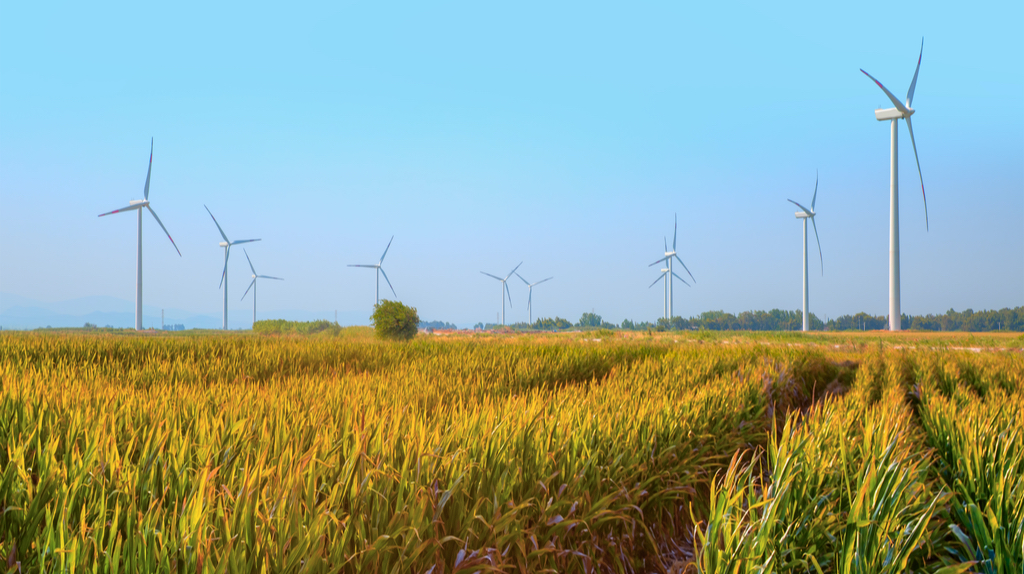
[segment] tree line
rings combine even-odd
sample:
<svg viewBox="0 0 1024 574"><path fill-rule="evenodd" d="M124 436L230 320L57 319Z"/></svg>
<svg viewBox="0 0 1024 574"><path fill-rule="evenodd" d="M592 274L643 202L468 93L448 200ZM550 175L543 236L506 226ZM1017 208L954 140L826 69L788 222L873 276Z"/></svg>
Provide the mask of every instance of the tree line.
<svg viewBox="0 0 1024 574"><path fill-rule="evenodd" d="M736 315L722 311L708 311L691 318L674 317L670 320L661 318L654 322L637 322L627 319L618 325L604 321L600 315L592 312L583 313L576 324L560 317L537 319L533 324L519 323L508 325L513 329L531 329L552 330L574 328L598 328L632 330L738 330L761 331L796 331L802 328L802 311L773 309L769 311L745 311ZM910 330L933 331L1024 331L1024 306L1010 309L974 311L970 308L959 312L952 309L941 315L912 315L902 314L902 325ZM887 328L888 318L883 315L877 316L861 312L853 315L844 315L823 321L812 313L810 317L811 330L822 331L882 330ZM490 324L481 326L485 328L496 327Z"/></svg>

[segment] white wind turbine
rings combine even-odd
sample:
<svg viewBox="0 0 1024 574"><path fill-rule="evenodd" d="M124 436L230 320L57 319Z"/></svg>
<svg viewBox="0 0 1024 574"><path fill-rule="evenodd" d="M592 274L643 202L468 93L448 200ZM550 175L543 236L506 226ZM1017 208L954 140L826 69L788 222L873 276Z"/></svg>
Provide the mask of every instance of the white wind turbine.
<svg viewBox="0 0 1024 574"><path fill-rule="evenodd" d="M652 266L666 261L668 265L663 271L662 276L651 285L652 286L662 278L666 278L667 282L667 292L666 319L671 320L673 313L673 294L672 277L677 278L685 284L689 286L680 276L673 271L673 259L678 260L694 282L695 280L692 274L679 257L676 251L677 239L677 221L674 215L674 223L673 246L671 251L669 251L666 239L664 257L649 265Z"/></svg>
<svg viewBox="0 0 1024 574"><path fill-rule="evenodd" d="M259 278L278 280L283 280L283 278L262 275L258 275L247 253L243 247L243 251L246 257L252 271L252 281L246 291L241 300L243 300L251 288L254 294L253 309L253 323L256 323L256 280Z"/></svg>
<svg viewBox="0 0 1024 574"><path fill-rule="evenodd" d="M860 70L877 84L894 104L895 108L874 110L877 121L891 120L891 139L890 208L889 290L889 309L890 331L897 331L901 329L900 287L899 224L898 183L898 150L897 139L899 118L905 120L909 131L919 174L924 202L927 232L928 228L927 204L919 160L917 154L911 118L916 111L911 107L923 53L923 37L921 50L913 78L909 88L905 104L900 101L876 79L862 69Z"/></svg>
<svg viewBox="0 0 1024 574"><path fill-rule="evenodd" d="M209 209L204 205L218 229L224 241L218 244L225 249L225 258L220 287L223 286L224 292L222 329L228 330L228 296L227 275L228 263L231 246L251 242L260 241L260 239L250 239L230 241Z"/></svg>
<svg viewBox="0 0 1024 574"><path fill-rule="evenodd" d="M397 296L387 276L382 267L383 261L389 249L394 237L393 235L385 250L377 264L369 264L365 265L361 264L350 264L349 267L357 267L372 268L377 270L376 285L376 305L379 305L379 279L381 274L383 274L386 281L397 299Z"/></svg>
<svg viewBox="0 0 1024 574"><path fill-rule="evenodd" d="M808 288L808 266L807 243L807 224L808 219L812 222L819 251L819 256L823 275L823 259L821 254L820 241L814 219L816 214L814 210L818 184L817 173L816 176L816 181L810 209L790 199L786 200L801 208L803 211L795 213L796 218L803 219L803 306L802 331L809 331Z"/></svg>
<svg viewBox="0 0 1024 574"><path fill-rule="evenodd" d="M500 281L502 285L501 300L502 309L501 316L501 323L503 327L505 324L505 296L508 295L508 300L510 308L512 307L511 296L507 286L507 281L523 263L521 262L503 278L481 271L481 273Z"/></svg>
<svg viewBox="0 0 1024 574"><path fill-rule="evenodd" d="M529 289L528 304L529 324L533 325L532 324L532 289L533 287L549 280L553 279L553 277L550 277L537 282L531 284L527 281L520 275L516 272L515 274L527 285ZM504 297L503 300L504 303Z"/></svg>
<svg viewBox="0 0 1024 574"><path fill-rule="evenodd" d="M142 210L144 206L153 216L164 231L180 256L180 251L155 212L152 208L148 199L152 167L153 141L151 137L151 152L148 171L144 189L144 200L130 200L129 206L101 214L97 217L102 217L108 215L121 212L134 210L138 212L137 217L138 230L137 235L137 290L136 301L135 330L143 330L142 302L143 298L142 289Z"/></svg>

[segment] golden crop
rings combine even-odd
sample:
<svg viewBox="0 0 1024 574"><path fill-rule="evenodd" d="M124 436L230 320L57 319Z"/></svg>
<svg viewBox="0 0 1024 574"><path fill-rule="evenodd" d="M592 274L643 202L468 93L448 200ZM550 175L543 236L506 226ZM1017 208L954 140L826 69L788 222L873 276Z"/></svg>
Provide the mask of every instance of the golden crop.
<svg viewBox="0 0 1024 574"><path fill-rule="evenodd" d="M1024 409L1024 363L1019 353L772 344L746 339L726 343L695 340L435 339L397 345L359 338L283 338L240 335L157 337L69 334L12 334L0 333L0 560L16 571L432 572L751 571L896 572L908 570L1019 572L1024 559Z"/></svg>

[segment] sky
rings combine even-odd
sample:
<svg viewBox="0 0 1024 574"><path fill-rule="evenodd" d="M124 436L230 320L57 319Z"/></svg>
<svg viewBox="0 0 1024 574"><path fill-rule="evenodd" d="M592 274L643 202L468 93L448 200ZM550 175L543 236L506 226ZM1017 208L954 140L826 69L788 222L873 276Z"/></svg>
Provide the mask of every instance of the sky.
<svg viewBox="0 0 1024 574"><path fill-rule="evenodd" d="M963 4L938 2L780 3L587 2L279 3L0 3L0 298L55 302L99 296L135 301L136 214L98 215L142 198L151 138L155 139L150 201L179 248L181 257L148 213L143 222L144 304L219 317L223 251L207 205L231 239L262 238L245 246L258 273L286 279L258 285L260 318L297 310L333 319L333 311L368 320L375 299L373 270L346 266L376 262L394 235L383 266L400 301L417 308L421 318L466 325L497 320L500 284L479 272L503 276L522 261L519 273L531 282L554 276L533 293L533 318L597 313L609 321L655 321L663 312L657 265L678 216L678 252L696 281L689 287L676 283L673 314L686 317L710 310L800 309L803 231L787 198L809 203L818 177L817 218L822 263L811 232L810 309L820 318L859 312L888 313L889 129L872 111L892 104L858 68L863 68L904 99L924 40L913 122L927 200L929 229L907 128L899 125L902 309L907 315L1024 306L1024 4L1015 1ZM252 274L240 247L233 247L228 272L232 326L251 322L252 299L240 300ZM527 288L513 275L507 322L526 321ZM381 298L395 299L383 280Z"/></svg>

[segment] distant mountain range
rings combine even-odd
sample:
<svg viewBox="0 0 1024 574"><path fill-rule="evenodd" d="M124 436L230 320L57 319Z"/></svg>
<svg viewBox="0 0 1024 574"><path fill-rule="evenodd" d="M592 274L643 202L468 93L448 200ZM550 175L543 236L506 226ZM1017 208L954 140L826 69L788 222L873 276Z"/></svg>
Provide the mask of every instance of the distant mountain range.
<svg viewBox="0 0 1024 574"><path fill-rule="evenodd" d="M8 293L0 293L0 328L18 330L52 327L81 327L88 322L100 327L131 328L135 324L134 302L105 296L91 296L56 302L43 302ZM164 325L183 324L186 329L219 329L221 325L221 315L204 315L178 309L164 309ZM292 321L334 320L334 311L315 312L305 311L269 311L260 318L286 319ZM369 324L368 313L355 311L338 312L338 323L344 326ZM161 308L143 305L143 325L148 328L161 328ZM251 329L251 313L233 310L229 318L229 328L234 329Z"/></svg>

